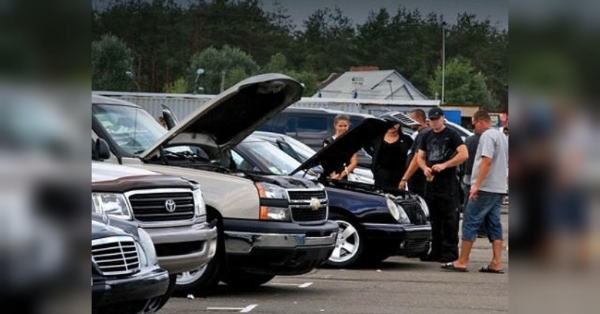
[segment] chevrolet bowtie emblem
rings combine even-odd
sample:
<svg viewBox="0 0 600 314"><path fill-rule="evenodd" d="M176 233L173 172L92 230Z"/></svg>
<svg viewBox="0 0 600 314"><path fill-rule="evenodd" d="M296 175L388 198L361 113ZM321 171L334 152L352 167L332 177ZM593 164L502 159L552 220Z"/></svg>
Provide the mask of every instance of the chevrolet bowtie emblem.
<svg viewBox="0 0 600 314"><path fill-rule="evenodd" d="M311 199L310 206L313 211L317 211L320 207L321 205L320 201L316 197L312 197Z"/></svg>

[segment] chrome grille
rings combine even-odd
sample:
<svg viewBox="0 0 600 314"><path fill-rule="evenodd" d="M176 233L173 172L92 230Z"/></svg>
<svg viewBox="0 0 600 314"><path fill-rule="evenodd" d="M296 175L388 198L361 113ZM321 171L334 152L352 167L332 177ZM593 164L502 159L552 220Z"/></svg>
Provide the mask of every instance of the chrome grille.
<svg viewBox="0 0 600 314"><path fill-rule="evenodd" d="M132 208L134 218L140 221L148 222L182 220L192 219L194 216L194 203L192 191L183 189L154 189L152 190L139 190L126 193ZM175 203L173 212L168 211L166 202L171 200Z"/></svg>
<svg viewBox="0 0 600 314"><path fill-rule="evenodd" d="M114 236L100 239L92 240L92 259L96 264L103 275L119 275L130 274L138 271L140 266L138 253L135 242L132 237L126 236Z"/></svg>
<svg viewBox="0 0 600 314"><path fill-rule="evenodd" d="M323 190L288 190L289 201L293 221L302 222L317 222L327 220L328 202L326 192ZM319 200L320 206L316 209L311 206L313 199Z"/></svg>

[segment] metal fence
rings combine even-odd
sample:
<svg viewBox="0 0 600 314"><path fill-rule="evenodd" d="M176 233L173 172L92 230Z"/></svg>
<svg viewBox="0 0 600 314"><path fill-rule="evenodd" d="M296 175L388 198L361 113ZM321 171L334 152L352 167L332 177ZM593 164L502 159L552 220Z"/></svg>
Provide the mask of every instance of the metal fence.
<svg viewBox="0 0 600 314"><path fill-rule="evenodd" d="M407 112L419 108L427 111L429 108L440 105L438 100L400 100L396 101L384 100L345 99L304 97L299 101L295 103L290 107L320 108L324 108L343 111L353 113L364 113L377 116L384 113L392 111ZM169 107L179 120L184 118L190 113L200 107L216 95L169 94L159 93L136 93L124 92L96 91L93 93L109 97L112 97L131 102L139 105L155 117L161 116L163 104Z"/></svg>

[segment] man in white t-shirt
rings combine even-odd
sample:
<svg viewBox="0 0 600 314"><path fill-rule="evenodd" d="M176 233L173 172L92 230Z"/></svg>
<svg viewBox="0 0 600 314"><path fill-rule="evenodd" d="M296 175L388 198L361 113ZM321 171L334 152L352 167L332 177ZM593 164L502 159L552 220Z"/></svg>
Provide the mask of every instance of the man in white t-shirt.
<svg viewBox="0 0 600 314"><path fill-rule="evenodd" d="M458 259L453 262L446 263L440 266L444 269L456 271L467 271L470 252L476 239L479 226L484 222L489 241L492 243L493 253L492 261L487 265L481 267L480 272L493 273L504 273L501 262L501 256L503 245L503 233L501 221L501 210L502 200L507 190L506 172L508 157L508 148L507 137L498 130L491 127L492 123L489 114L484 111L478 111L473 115L472 122L477 131L482 134L479 143L473 166L468 204L463 214L462 240L461 251Z"/></svg>

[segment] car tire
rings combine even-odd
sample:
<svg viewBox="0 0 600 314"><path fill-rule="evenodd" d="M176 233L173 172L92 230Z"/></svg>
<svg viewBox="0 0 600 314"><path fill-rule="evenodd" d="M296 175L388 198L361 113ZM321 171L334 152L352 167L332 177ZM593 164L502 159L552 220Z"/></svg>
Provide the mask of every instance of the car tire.
<svg viewBox="0 0 600 314"><path fill-rule="evenodd" d="M220 280L222 273L225 268L225 260L226 256L225 252L224 237L222 231L222 224L219 222L218 231L217 249L215 255L207 264L194 271L182 273L177 275L177 281L173 293L177 296L186 296L189 294L196 296L202 296L214 291Z"/></svg>
<svg viewBox="0 0 600 314"><path fill-rule="evenodd" d="M331 255L325 265L335 268L342 268L356 266L362 262L365 239L364 238L361 230L356 222L342 215L336 214L330 214L329 220L336 222L339 226L338 236L336 240L336 245Z"/></svg>
<svg viewBox="0 0 600 314"><path fill-rule="evenodd" d="M221 280L228 285L243 288L249 288L259 286L273 279L276 275L268 275L248 273L241 271L232 271L225 274Z"/></svg>

